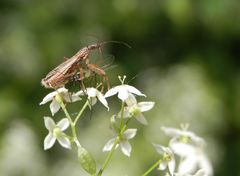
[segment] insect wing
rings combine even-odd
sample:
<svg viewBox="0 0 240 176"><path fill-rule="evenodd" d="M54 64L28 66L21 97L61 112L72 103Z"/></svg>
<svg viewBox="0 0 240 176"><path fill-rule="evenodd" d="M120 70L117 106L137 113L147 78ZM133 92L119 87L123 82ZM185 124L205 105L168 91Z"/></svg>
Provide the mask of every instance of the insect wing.
<svg viewBox="0 0 240 176"><path fill-rule="evenodd" d="M71 58L67 60L55 68L50 72L47 74L45 78L46 80L57 74L61 74L64 75L71 67L76 60L76 58Z"/></svg>

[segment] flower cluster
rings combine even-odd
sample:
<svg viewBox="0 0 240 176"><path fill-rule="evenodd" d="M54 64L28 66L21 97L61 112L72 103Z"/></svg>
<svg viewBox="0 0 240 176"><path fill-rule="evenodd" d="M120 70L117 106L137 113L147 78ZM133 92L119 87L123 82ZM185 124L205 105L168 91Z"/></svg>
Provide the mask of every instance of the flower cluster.
<svg viewBox="0 0 240 176"><path fill-rule="evenodd" d="M164 133L171 138L168 148L157 144L153 144L157 152L162 155L159 166L159 170L165 170L172 176L209 176L213 175L213 171L212 166L207 156L204 152L205 143L204 139L198 136L192 132L187 130L188 125L182 125L182 129L179 129L163 127L161 128ZM178 167L176 167L176 161L178 161Z"/></svg>
<svg viewBox="0 0 240 176"><path fill-rule="evenodd" d="M75 144L78 150L78 158L83 169L92 175L101 175L109 161L114 151L119 147L124 155L130 157L132 149L132 147L128 140L135 138L138 129L134 128L129 128L129 122L134 119L144 125L149 124L143 113L150 110L154 107L155 103L151 101L137 102L137 96L145 97L147 96L134 87L124 83L126 76L122 77L119 77L121 84L110 89L104 94L94 87L89 87L74 93L69 92L67 88L60 88L44 97L40 105L50 102L50 110L53 117L61 108L66 116L57 123L50 117L44 117L44 124L48 131L48 135L44 138L44 149L46 150L51 148L56 141L63 147L69 149ZM156 144L153 144L157 152L161 155L161 159L156 163L154 168L159 165L158 169L166 172L168 176L212 176L213 172L211 164L208 158L204 152L205 144L205 140L189 130L187 125L182 125L182 129L178 129L165 127L161 128L164 133L171 138L168 146L167 147ZM78 139L76 125L86 107L92 108L98 101L103 105L105 109L109 111L109 106L106 98L116 95L121 102L121 106L120 111L113 115L110 119L111 128L115 135L109 139L103 148L103 152L109 152L102 168L97 172L95 161L91 155L86 149L82 147ZM75 118L71 117L66 108L66 103L72 103L84 100L83 96L86 96L86 102ZM64 132L70 125L72 134L69 135Z"/></svg>
<svg viewBox="0 0 240 176"><path fill-rule="evenodd" d="M57 89L57 90L52 92L45 96L40 104L41 105L46 104L46 103L51 101L50 106L50 110L53 116L59 111L61 107L64 108L66 102L67 103L72 103L81 100L81 96L87 95L88 99L92 106L97 103L97 99L109 110L108 104L103 94L95 88L91 87L92 88L86 88L86 90L81 90L75 93L70 93L65 87ZM71 119L65 118L61 120L56 124L55 124L54 120L50 117L44 117L45 127L48 129L49 133L46 137L44 141L44 149L46 150L52 147L56 140L65 148L71 149L71 144L70 139L71 138L62 132L68 128L70 123L73 123Z"/></svg>
<svg viewBox="0 0 240 176"><path fill-rule="evenodd" d="M118 93L118 97L122 102L122 107L120 112L116 116L120 121L119 127L115 128L115 137L111 138L106 144L103 148L103 151L111 151L113 147L117 148L119 145L124 155L130 156L132 148L128 140L133 138L137 134L137 129L133 128L127 129L127 124L124 125L123 119L128 119L128 121L134 118L144 125L147 125L147 121L143 115L143 112L147 111L153 108L155 102L137 102L135 95L140 96L146 97L147 96L139 91L139 90L132 86L124 84L125 75L122 80L119 76L119 79L122 84L111 89L107 91L104 96L98 89L92 87L81 90L75 93L71 93L65 88L60 88L52 92L45 96L40 104L41 105L51 101L50 106L50 110L53 116L62 108L65 113L67 117L61 120L56 124L51 117L44 117L45 126L49 132L44 141L44 149L46 150L50 148L54 145L55 141L58 141L61 146L65 148L71 149L71 141L75 142L79 147L80 145L76 136L71 137L66 135L63 131L67 129L71 125L73 130L78 119L81 115L81 113L73 120L69 115L66 110L65 105L67 103L71 103L82 100L82 96L87 96L87 105L91 106L95 105L98 99L109 111L108 101L105 99ZM77 133L73 131L73 134Z"/></svg>
<svg viewBox="0 0 240 176"><path fill-rule="evenodd" d="M122 108L120 112L116 115L112 116L114 117L116 116L120 120L119 125L119 127L117 127L115 119L114 118L113 128L115 135L115 137L110 139L105 145L103 148L103 151L110 151L114 148L113 147L117 148L119 145L123 154L129 157L131 153L132 148L128 140L133 138L136 134L137 133L137 129L127 129L127 124L133 117L141 123L145 125L147 124L147 120L145 118L142 113L151 109L154 107L154 102L142 102L138 103L135 97L135 95L139 96L143 96L145 97L147 96L139 91L139 90L132 86L124 84L124 81L126 77L124 76L122 80L120 76L119 79L122 84L113 88L106 92L105 97L109 97L118 94L118 98L122 101ZM124 119L128 118L128 119L125 123L125 125L123 125L123 117ZM115 146L113 145L116 144Z"/></svg>

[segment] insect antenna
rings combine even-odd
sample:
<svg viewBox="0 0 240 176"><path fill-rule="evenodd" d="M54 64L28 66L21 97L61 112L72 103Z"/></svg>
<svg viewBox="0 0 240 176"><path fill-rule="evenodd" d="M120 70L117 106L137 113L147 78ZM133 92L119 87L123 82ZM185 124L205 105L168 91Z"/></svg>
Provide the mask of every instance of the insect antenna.
<svg viewBox="0 0 240 176"><path fill-rule="evenodd" d="M129 48L131 48L131 46L125 42L121 41L117 41L111 40L113 41L106 41L102 42L99 44L100 46L110 43L114 43L123 45Z"/></svg>
<svg viewBox="0 0 240 176"><path fill-rule="evenodd" d="M134 76L132 78L126 82L126 84L128 84L138 77L140 75L138 74Z"/></svg>

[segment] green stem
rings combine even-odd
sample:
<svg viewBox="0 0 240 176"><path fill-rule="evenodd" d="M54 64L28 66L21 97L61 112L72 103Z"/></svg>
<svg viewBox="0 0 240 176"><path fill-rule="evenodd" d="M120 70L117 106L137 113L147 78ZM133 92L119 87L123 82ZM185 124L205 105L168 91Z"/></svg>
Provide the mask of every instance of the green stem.
<svg viewBox="0 0 240 176"><path fill-rule="evenodd" d="M76 117L73 123L75 126L77 122L86 108L88 106L89 102L89 100L86 100L85 104L84 105Z"/></svg>
<svg viewBox="0 0 240 176"><path fill-rule="evenodd" d="M119 142L123 132L124 132L127 126L128 120L124 126L123 125L123 120L124 106L124 102L122 102L120 116L120 130L118 135L115 140L110 152L109 152L105 161L102 167L99 171L97 175L97 176L101 176L103 172L107 166L110 160L111 159L116 147Z"/></svg>
<svg viewBox="0 0 240 176"><path fill-rule="evenodd" d="M123 118L124 108L124 104L125 104L123 100L122 102L121 108L120 119L120 124L119 128L121 131L123 124Z"/></svg>
<svg viewBox="0 0 240 176"><path fill-rule="evenodd" d="M70 123L71 128L73 137L74 138L78 139L77 138L77 133L75 128L75 124L74 124L72 119L67 110L64 104L65 103L60 103L60 105L64 112Z"/></svg>
<svg viewBox="0 0 240 176"><path fill-rule="evenodd" d="M115 140L111 150L108 154L106 159L102 167L99 171L97 175L97 176L101 176L103 172L107 166L110 160L111 159L116 147L119 142L119 138L117 136L116 140Z"/></svg>
<svg viewBox="0 0 240 176"><path fill-rule="evenodd" d="M159 160L152 165L143 175L142 173L142 176L146 176L151 172L160 164L161 160L160 158Z"/></svg>

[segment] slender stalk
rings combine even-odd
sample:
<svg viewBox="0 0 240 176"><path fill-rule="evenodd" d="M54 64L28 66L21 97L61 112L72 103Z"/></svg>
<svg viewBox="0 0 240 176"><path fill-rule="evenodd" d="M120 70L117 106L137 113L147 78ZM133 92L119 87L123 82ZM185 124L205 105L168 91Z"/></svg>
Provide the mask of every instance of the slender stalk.
<svg viewBox="0 0 240 176"><path fill-rule="evenodd" d="M72 119L67 110L63 102L61 103L60 104L60 105L65 114L68 119L70 123L71 128L73 137L75 139L76 138L77 140L77 133L75 128L75 124L74 124Z"/></svg>
<svg viewBox="0 0 240 176"><path fill-rule="evenodd" d="M151 172L160 164L161 160L160 158L159 160L152 165L143 175L142 173L142 176L146 176Z"/></svg>
<svg viewBox="0 0 240 176"><path fill-rule="evenodd" d="M111 150L108 154L106 159L102 167L99 171L97 175L97 176L101 176L103 172L107 166L110 160L111 159L116 147L119 142L119 138L117 137L113 145Z"/></svg>
<svg viewBox="0 0 240 176"><path fill-rule="evenodd" d="M97 175L97 176L101 176L103 172L107 166L109 162L112 157L116 147L120 140L123 132L124 132L127 126L127 122L123 127L123 120L124 106L124 102L122 102L120 116L120 130L117 137L116 138L110 152L109 152L105 161L102 167L99 171Z"/></svg>
<svg viewBox="0 0 240 176"><path fill-rule="evenodd" d="M80 110L73 123L75 126L77 122L86 108L88 106L89 102L87 99L84 105L81 110Z"/></svg>
<svg viewBox="0 0 240 176"><path fill-rule="evenodd" d="M120 119L120 124L119 128L121 131L123 124L123 118L124 108L124 104L125 104L123 100L122 102L121 108Z"/></svg>

